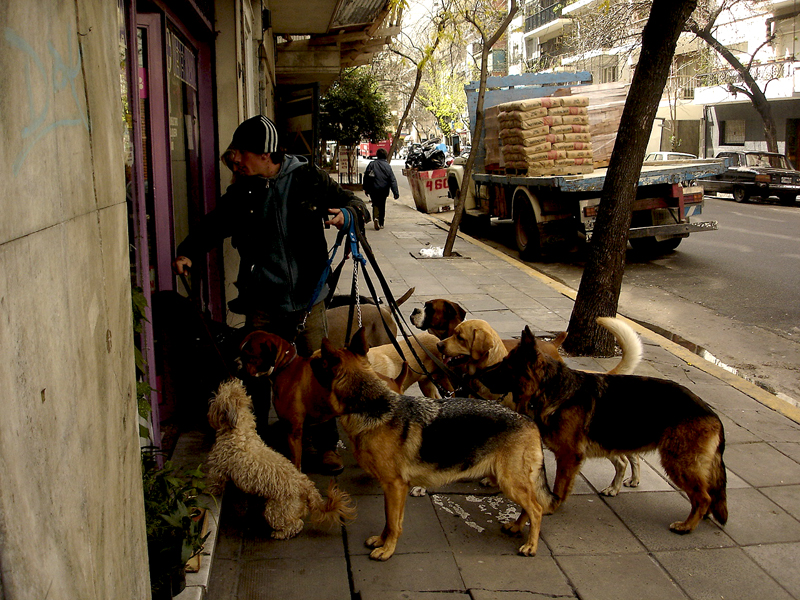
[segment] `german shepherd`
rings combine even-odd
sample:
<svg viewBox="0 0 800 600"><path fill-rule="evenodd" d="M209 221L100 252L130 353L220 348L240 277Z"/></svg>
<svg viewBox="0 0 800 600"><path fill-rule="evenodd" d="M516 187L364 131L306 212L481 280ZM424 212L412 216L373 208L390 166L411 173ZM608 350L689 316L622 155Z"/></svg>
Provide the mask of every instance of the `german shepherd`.
<svg viewBox="0 0 800 600"><path fill-rule="evenodd" d="M514 392L516 403L538 424L545 445L556 454L557 470L553 492L556 497L555 508L567 499L585 458L608 457L658 450L663 467L674 484L686 493L691 504L691 512L686 520L672 523L669 528L675 533L689 533L710 513L723 525L727 522L726 475L723 454L725 442L722 422L708 405L688 389L671 381L644 376L596 374L574 370L538 351L533 333L526 326L519 346L494 368L484 373L481 381L494 392Z"/></svg>
<svg viewBox="0 0 800 600"><path fill-rule="evenodd" d="M492 401L458 398L446 400L404 396L392 391L377 377L367 358L368 346L362 328L354 337L348 349L336 349L328 339L323 340L320 354L311 360L314 374L320 383L331 390L342 410L340 422L353 443L355 456L360 466L378 480L384 491L386 522L382 533L366 539L366 545L374 549L369 556L376 560L387 560L394 554L401 531L406 499L411 485L436 486L456 481L494 477L503 493L523 508L517 521L504 524L503 531L517 534L529 520L531 524L526 541L519 549L520 554L533 557L537 550L542 513L549 512L554 499L547 485L544 469L541 439L533 421Z"/></svg>

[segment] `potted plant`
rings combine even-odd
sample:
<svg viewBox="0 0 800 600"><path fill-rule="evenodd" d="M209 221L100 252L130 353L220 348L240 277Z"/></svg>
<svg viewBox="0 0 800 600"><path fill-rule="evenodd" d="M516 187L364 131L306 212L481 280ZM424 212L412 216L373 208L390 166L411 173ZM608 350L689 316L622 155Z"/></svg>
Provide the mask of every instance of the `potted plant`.
<svg viewBox="0 0 800 600"><path fill-rule="evenodd" d="M185 566L188 560L201 551L208 534L202 535L202 520L197 518L206 507L202 504L200 497L205 487L200 467L179 473L169 461L159 468L157 458L160 451L156 448L148 447L142 450L143 485L152 600L170 599L185 588Z"/></svg>

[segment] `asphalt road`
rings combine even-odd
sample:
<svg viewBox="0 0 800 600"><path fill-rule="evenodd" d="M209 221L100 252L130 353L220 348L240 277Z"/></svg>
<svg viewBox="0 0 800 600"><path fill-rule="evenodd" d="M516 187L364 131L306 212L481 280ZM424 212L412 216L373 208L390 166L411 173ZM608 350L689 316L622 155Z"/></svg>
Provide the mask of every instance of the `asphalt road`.
<svg viewBox="0 0 800 600"><path fill-rule="evenodd" d="M800 404L800 301L800 207L786 207L768 204L738 204L730 200L707 197L703 219L719 221L719 231L695 234L684 240L676 251L657 258L643 257L631 250L627 255L619 312L688 347L704 358L720 364L794 404ZM526 262L530 266L573 289L578 290L584 264L582 251L552 262ZM483 241L517 259L512 228L507 224L496 224ZM393 161L400 188L408 189L406 178L401 176L401 161Z"/></svg>

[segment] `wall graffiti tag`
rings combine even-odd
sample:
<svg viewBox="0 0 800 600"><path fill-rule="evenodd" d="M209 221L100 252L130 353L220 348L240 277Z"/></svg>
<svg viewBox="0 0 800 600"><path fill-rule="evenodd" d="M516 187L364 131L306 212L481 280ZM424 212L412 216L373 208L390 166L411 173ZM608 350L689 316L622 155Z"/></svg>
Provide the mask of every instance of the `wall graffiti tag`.
<svg viewBox="0 0 800 600"><path fill-rule="evenodd" d="M89 128L88 118L79 98L77 81L81 71L81 57L78 49L73 50L73 36L67 35L67 53L64 57L50 41L47 45L48 53L44 60L25 39L9 28L5 28L4 37L7 44L27 55L24 63L28 108L28 120L21 128L22 146L13 165L13 172L16 176L30 153L39 141L54 130L60 127L83 126L88 132ZM56 119L52 113L56 112L51 107L51 94L35 94L36 89L46 88L49 84L54 95L68 87L76 108L73 117Z"/></svg>

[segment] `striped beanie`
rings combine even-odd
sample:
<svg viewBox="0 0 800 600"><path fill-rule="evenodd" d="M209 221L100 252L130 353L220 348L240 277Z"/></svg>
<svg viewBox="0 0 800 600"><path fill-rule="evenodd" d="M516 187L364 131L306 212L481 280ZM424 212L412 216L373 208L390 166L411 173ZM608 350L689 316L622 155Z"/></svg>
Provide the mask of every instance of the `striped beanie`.
<svg viewBox="0 0 800 600"><path fill-rule="evenodd" d="M235 131L228 150L248 151L258 154L270 153L278 151L278 132L273 122L267 117L260 115L246 120L239 125Z"/></svg>

